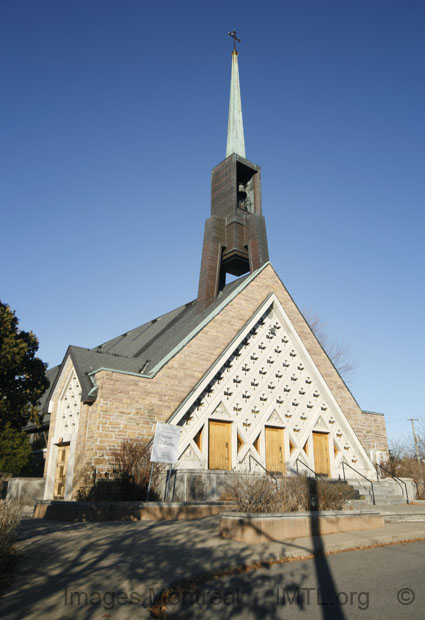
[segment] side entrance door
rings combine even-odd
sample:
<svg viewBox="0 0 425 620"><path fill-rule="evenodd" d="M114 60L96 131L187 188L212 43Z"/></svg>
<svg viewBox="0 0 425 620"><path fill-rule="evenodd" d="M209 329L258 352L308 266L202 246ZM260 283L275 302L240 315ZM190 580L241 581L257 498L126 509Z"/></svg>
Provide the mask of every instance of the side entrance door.
<svg viewBox="0 0 425 620"><path fill-rule="evenodd" d="M268 471L284 474L285 472L284 445L284 430L281 428L265 426L265 433L266 457L266 467Z"/></svg>
<svg viewBox="0 0 425 620"><path fill-rule="evenodd" d="M67 469L67 465L69 454L69 449L70 447L68 443L67 445L59 446L58 448L56 466L55 476L54 495L54 499L64 499L65 491L65 485Z"/></svg>
<svg viewBox="0 0 425 620"><path fill-rule="evenodd" d="M232 465L231 444L231 423L219 421L211 420L209 422L209 469L226 470L230 470Z"/></svg>
<svg viewBox="0 0 425 620"><path fill-rule="evenodd" d="M316 473L325 476L330 476L329 452L328 441L328 433L313 432L314 467Z"/></svg>

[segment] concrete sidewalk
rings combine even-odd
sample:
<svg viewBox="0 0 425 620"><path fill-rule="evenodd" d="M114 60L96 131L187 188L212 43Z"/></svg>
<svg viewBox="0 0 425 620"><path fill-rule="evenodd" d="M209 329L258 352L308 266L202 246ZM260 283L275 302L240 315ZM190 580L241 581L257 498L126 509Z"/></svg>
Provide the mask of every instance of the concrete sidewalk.
<svg viewBox="0 0 425 620"><path fill-rule="evenodd" d="M329 553L425 538L425 522L404 522L386 523L385 528L365 531L295 539L284 543L269 542L251 546L218 537L219 516L190 521L69 523L30 519L23 520L17 545L22 556L17 568L14 586L0 601L0 617L9 620L45 618L52 620L60 619L113 618L117 620L150 617L146 609L150 601L165 588L180 581L212 572L218 575L230 568L294 558L308 558L315 552ZM411 512L425 513L423 506L411 506ZM395 513L399 507L392 506L386 511ZM131 600L133 604L125 604L125 600Z"/></svg>

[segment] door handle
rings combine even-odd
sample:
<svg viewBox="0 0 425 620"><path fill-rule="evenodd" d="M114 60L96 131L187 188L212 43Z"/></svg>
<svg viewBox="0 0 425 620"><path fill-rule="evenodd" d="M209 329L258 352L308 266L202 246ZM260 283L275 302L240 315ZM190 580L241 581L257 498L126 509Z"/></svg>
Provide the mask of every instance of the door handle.
<svg viewBox="0 0 425 620"><path fill-rule="evenodd" d="M229 460L229 445L227 441L225 445L226 447L226 459Z"/></svg>

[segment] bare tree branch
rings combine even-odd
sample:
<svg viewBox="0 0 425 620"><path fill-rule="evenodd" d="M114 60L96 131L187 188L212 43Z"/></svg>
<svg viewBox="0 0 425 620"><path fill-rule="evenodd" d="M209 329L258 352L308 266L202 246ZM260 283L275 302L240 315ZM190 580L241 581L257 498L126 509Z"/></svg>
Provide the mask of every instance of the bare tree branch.
<svg viewBox="0 0 425 620"><path fill-rule="evenodd" d="M303 312L304 317L318 340L339 373L343 378L346 383L351 383L354 377L355 372L358 366L357 362L351 358L350 347L345 341L341 341L331 340L328 335L326 322L321 319L316 313L309 310Z"/></svg>
<svg viewBox="0 0 425 620"><path fill-rule="evenodd" d="M398 438L389 440L389 452L391 460L399 460L410 457L410 452L409 443L406 438Z"/></svg>

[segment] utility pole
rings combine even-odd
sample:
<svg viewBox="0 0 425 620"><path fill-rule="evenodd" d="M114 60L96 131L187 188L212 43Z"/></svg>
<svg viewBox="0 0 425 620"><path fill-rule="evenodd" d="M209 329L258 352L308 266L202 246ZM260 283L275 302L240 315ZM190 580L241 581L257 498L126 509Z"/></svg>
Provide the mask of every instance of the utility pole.
<svg viewBox="0 0 425 620"><path fill-rule="evenodd" d="M410 418L407 420L411 421L412 425L412 429L415 446L416 456L419 467L421 466L421 462L419 454L419 449L418 442L415 430L414 421L418 421L418 419Z"/></svg>

